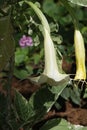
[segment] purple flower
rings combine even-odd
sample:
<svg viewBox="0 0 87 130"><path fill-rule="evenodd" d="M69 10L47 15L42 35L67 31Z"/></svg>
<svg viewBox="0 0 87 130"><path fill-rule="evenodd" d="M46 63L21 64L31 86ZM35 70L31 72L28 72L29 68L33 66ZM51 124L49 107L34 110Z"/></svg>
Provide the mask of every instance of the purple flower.
<svg viewBox="0 0 87 130"><path fill-rule="evenodd" d="M33 42L31 37L23 35L21 39L19 40L19 44L21 47L32 46L33 46Z"/></svg>

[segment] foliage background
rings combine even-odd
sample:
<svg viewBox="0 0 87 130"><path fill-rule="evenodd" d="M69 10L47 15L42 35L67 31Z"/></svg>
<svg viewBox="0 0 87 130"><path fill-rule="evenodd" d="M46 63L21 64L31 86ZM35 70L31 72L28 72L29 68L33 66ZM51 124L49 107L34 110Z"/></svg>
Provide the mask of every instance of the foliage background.
<svg viewBox="0 0 87 130"><path fill-rule="evenodd" d="M14 73L17 77L24 78L28 75L36 74L37 75L41 73L44 65L43 60L44 56L43 55L43 40L40 39L44 39L43 38L41 34L41 27L40 23L37 18L35 18L36 16L31 9L27 11L27 7L22 1L18 3L17 2L16 6L12 6L14 7L12 16L13 20L13 24L15 29L15 33L14 34L16 43L15 62L15 71ZM60 51L64 57L65 64L64 69L67 72L65 73L70 73L75 74L75 63L74 44L73 38L74 36L74 28L72 23L72 19L69 13L66 9L61 3L60 1L46 0L41 1L38 0L38 2L40 2L41 6L41 10L44 12L50 24L51 30L52 31L51 34L55 42L55 46L59 48ZM85 48L87 45L87 28L86 24L87 20L87 12L86 14L87 9L86 7L82 7L75 5L71 5L75 10L76 16L78 19L80 23L80 28L82 33L84 37L85 43ZM20 48L18 44L20 37L25 34L32 36L34 44L35 45L31 48L25 48L25 51ZM72 65L72 67L68 70L66 62L70 65ZM38 32L38 35L34 33L34 32ZM17 70L21 69L22 67L22 69L20 72ZM19 76L22 75L19 73L22 73L23 77ZM30 15L31 17L31 18L29 17ZM39 26L39 30L38 28Z"/></svg>

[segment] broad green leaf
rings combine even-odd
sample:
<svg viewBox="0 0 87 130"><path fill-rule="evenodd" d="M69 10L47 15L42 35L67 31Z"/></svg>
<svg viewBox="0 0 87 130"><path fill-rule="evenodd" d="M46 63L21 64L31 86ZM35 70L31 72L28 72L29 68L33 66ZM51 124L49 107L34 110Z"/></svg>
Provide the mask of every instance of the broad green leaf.
<svg viewBox="0 0 87 130"><path fill-rule="evenodd" d="M9 119L8 123L11 129L12 130L18 130L24 128L24 125L27 124L27 121L20 118L18 117L21 115L17 115L20 113L17 113L18 111L17 112L14 106L12 106L10 115L10 119ZM28 124L29 128L30 128L30 124ZM27 129L23 129L26 130L27 130ZM28 121L28 123L29 123L29 122ZM1 126L1 125L0 124L0 126ZM29 129L28 129L28 130L29 130Z"/></svg>
<svg viewBox="0 0 87 130"><path fill-rule="evenodd" d="M66 100L68 100L70 96L70 89L72 88L66 87L62 93L61 96Z"/></svg>
<svg viewBox="0 0 87 130"><path fill-rule="evenodd" d="M27 78L29 75L28 71L27 71L23 69L22 70L18 69L15 68L14 71L14 75L18 78L22 80Z"/></svg>
<svg viewBox="0 0 87 130"><path fill-rule="evenodd" d="M81 93L79 88L77 88L79 87L74 84L73 85L72 83L73 87L71 86L67 86L63 91L61 95L65 100L67 100L71 99L73 103L78 104L76 105L80 105L81 101Z"/></svg>
<svg viewBox="0 0 87 130"><path fill-rule="evenodd" d="M1 72L8 63L11 57L13 56L14 52L14 47L15 49L14 44L14 40L12 34L12 29L10 21L10 17L9 16L5 16L7 17L0 18L0 70Z"/></svg>
<svg viewBox="0 0 87 130"><path fill-rule="evenodd" d="M56 86L45 86L42 88L41 88L32 95L29 101L29 106L31 106L31 109L32 107L34 113L36 113L37 117L36 118L37 120L41 119L44 115L45 114L50 110L55 103L59 96L62 92L64 88L65 88L68 83L69 82L65 82L60 85Z"/></svg>
<svg viewBox="0 0 87 130"><path fill-rule="evenodd" d="M53 119L47 122L46 123L46 124L42 126L40 130L68 130L68 128L67 121L65 120L57 119Z"/></svg>
<svg viewBox="0 0 87 130"><path fill-rule="evenodd" d="M17 122L17 118L16 120L13 120L9 121L10 126L12 129L13 130L18 130L22 127L20 126L25 122L19 123L21 122Z"/></svg>
<svg viewBox="0 0 87 130"><path fill-rule="evenodd" d="M26 121L28 118L30 114L28 105L28 101L18 92L16 90L15 95L15 102L14 100L15 105L18 115L20 118L21 119L24 121Z"/></svg>
<svg viewBox="0 0 87 130"><path fill-rule="evenodd" d="M51 17L55 20L58 20L60 11L60 9L59 9L57 4L55 4L53 0L44 0L43 5L43 9L46 14ZM60 8L61 8L61 7L60 6Z"/></svg>
<svg viewBox="0 0 87 130"><path fill-rule="evenodd" d="M39 11L39 9L36 5L31 2L28 1L24 1L29 5L30 5L37 14L42 23L43 27L44 25L50 34L50 30L49 25L47 20L41 11L40 9Z"/></svg>
<svg viewBox="0 0 87 130"><path fill-rule="evenodd" d="M53 119L51 120L47 121L49 122L45 122L47 123L43 125L40 129L41 130L86 130L87 128L87 127L82 126L78 125L73 125L65 120L63 119Z"/></svg>
<svg viewBox="0 0 87 130"><path fill-rule="evenodd" d="M15 96L15 100L14 100L16 111L17 109L17 113L20 119L25 122L25 124L29 123L31 128L32 126L32 125L41 120L44 116L52 107L55 103L59 96L62 92L64 88L65 88L68 83L69 82L65 82L60 85L58 86L44 86L38 90L34 93L32 95L29 100L28 102L20 93L16 91Z"/></svg>
<svg viewBox="0 0 87 130"><path fill-rule="evenodd" d="M28 57L29 50L26 46L26 48L17 48L15 54L15 62L16 66L18 66L23 63L27 61L25 60L29 60Z"/></svg>
<svg viewBox="0 0 87 130"><path fill-rule="evenodd" d="M40 60L40 55L39 54L35 54L33 57L35 65L36 64L38 64Z"/></svg>
<svg viewBox="0 0 87 130"><path fill-rule="evenodd" d="M87 0L68 0L71 2L78 5L82 6L86 6L87 8Z"/></svg>
<svg viewBox="0 0 87 130"><path fill-rule="evenodd" d="M78 86L75 85L73 88L73 90L70 89L70 97L73 102L78 105L80 105L81 101L81 94L79 88L78 90Z"/></svg>

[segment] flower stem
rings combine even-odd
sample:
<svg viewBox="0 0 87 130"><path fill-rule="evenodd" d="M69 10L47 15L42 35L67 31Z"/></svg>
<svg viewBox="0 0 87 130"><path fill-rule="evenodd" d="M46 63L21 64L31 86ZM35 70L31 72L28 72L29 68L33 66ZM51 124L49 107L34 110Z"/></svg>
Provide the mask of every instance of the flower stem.
<svg viewBox="0 0 87 130"><path fill-rule="evenodd" d="M40 9L36 7L37 6L33 4L33 3L26 0L25 1L26 3L31 6L38 16L41 21L41 22L44 28L45 27L48 31L50 34L50 28L47 20L43 14L40 10Z"/></svg>
<svg viewBox="0 0 87 130"><path fill-rule="evenodd" d="M72 18L73 23L75 28L78 28L79 24L79 22L75 14L74 9L70 6L68 1L66 0L60 0L67 10L70 14Z"/></svg>

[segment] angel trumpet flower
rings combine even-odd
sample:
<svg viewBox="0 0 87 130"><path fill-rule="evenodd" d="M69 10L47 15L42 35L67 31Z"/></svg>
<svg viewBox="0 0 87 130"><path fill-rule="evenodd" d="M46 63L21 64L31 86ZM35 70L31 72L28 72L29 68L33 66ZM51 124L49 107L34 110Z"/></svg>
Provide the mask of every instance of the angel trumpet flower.
<svg viewBox="0 0 87 130"><path fill-rule="evenodd" d="M44 70L43 75L47 76L47 82L51 84L56 85L60 82L61 82L69 78L68 75L64 74L61 74L59 71L58 64L57 66L56 54L53 42L50 35L47 30L48 29L44 28L44 43L45 57L45 66Z"/></svg>
<svg viewBox="0 0 87 130"><path fill-rule="evenodd" d="M35 12L38 16L42 23L44 32L43 31L44 41L44 45L45 61L45 67L43 73L38 77L32 78L31 80L36 82L40 84L45 83L47 82L48 84L53 85L57 85L64 82L64 81L67 82L69 81L69 76L66 74L61 74L59 71L56 58L56 54L53 42L50 35L50 28L48 23L45 17L42 12L41 12L39 8L37 8L37 6L31 2L28 2L30 6L34 9Z"/></svg>
<svg viewBox="0 0 87 130"><path fill-rule="evenodd" d="M84 41L83 37L81 33L78 29L75 29L74 38L75 51L76 59L76 75L74 79L77 80L79 79L80 81L81 79L84 80L86 79L86 73L85 60L85 52Z"/></svg>

